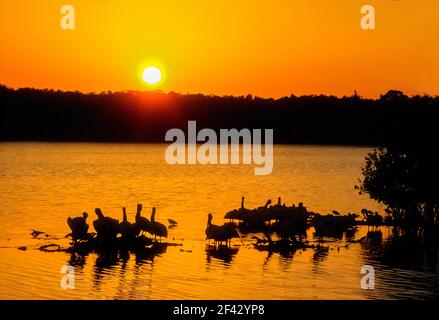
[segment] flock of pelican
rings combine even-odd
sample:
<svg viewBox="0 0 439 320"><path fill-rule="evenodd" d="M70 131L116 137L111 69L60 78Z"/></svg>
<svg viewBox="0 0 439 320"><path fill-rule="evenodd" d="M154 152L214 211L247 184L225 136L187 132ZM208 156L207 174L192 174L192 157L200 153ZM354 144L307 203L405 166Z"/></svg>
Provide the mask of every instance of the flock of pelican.
<svg viewBox="0 0 439 320"><path fill-rule="evenodd" d="M357 220L360 216L354 213L350 213L343 215L336 211L325 215L308 211L303 203L295 204L288 206L281 202L281 198L279 196L277 203L273 205L270 199L264 205L253 209L249 209L244 206L244 197L241 198L241 207L230 211L225 214L224 218L231 221L221 226L212 226L211 221L213 217L209 216L206 234L208 239L213 239L217 242L227 241L234 237L238 237L236 231L232 231L234 226L238 226L240 230L246 232L259 232L265 234L267 242L287 244L297 246L301 240L306 234L308 228L313 227L315 232L315 236L321 239L324 237L340 237L346 232L354 230L357 225L366 225L377 228L383 224L383 218L378 213L363 209L361 212L363 216L364 220ZM277 242L271 242L270 233L275 233L280 240ZM238 220L238 225L234 223Z"/></svg>
<svg viewBox="0 0 439 320"><path fill-rule="evenodd" d="M245 208L243 196L240 208L227 212L224 217L231 221L222 225L216 225L212 223L213 215L209 212L205 233L209 246L212 239L215 247L223 245L230 246L231 239L240 237L237 228L242 231L263 232L268 239L270 233L275 232L279 238L292 244L297 244L296 236L302 237L308 228L313 226L317 236L337 236L361 223L355 219L360 216L354 214L342 215L334 210L332 214L322 215L308 211L303 204L288 206L282 204L280 196L276 205L273 205L270 199L262 206L252 209ZM163 224L155 220L156 208L152 208L150 219L141 215L143 204L138 204L134 223L128 222L126 207L122 208L122 221L106 216L99 207L94 210L98 218L92 222L96 233L88 233L89 227L87 220L89 214L85 211L81 217L68 218L67 223L71 230L70 235L74 243L82 240L86 241L95 240L101 243L107 244L119 239L129 241L137 239L147 239L146 234L151 235L154 239L163 237L168 238L168 228ZM382 224L382 217L377 214L363 208L364 224L378 226ZM169 226L175 226L177 222L168 218ZM240 224L234 223L236 219Z"/></svg>
<svg viewBox="0 0 439 320"><path fill-rule="evenodd" d="M68 218L67 223L71 230L70 236L74 242L82 240L88 240L95 239L101 242L106 243L116 240L119 234L123 240L132 240L141 235L148 233L154 237L154 239L168 236L168 230L166 226L159 222L155 221L156 208L153 207L150 219L142 216L141 213L143 208L142 204L138 204L134 223L129 222L127 218L126 208L122 207L123 213L123 218L121 222L118 220L104 215L99 207L95 209L95 214L97 215L97 219L93 221L93 226L96 232L95 234L89 233L88 234L89 226L87 222L88 213L84 212L82 217ZM171 225L176 224L176 222L172 220Z"/></svg>

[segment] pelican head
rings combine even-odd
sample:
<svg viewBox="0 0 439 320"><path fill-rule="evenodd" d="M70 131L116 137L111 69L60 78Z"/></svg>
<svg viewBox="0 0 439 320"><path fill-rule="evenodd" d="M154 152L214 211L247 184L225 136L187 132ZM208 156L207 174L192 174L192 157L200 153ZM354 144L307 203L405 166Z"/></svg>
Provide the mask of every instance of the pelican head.
<svg viewBox="0 0 439 320"><path fill-rule="evenodd" d="M98 217L98 219L103 219L104 217L104 216L101 209L100 208L96 208L95 211L95 212Z"/></svg>
<svg viewBox="0 0 439 320"><path fill-rule="evenodd" d="M150 220L152 221L156 221L155 220L156 207L152 207L151 218Z"/></svg>

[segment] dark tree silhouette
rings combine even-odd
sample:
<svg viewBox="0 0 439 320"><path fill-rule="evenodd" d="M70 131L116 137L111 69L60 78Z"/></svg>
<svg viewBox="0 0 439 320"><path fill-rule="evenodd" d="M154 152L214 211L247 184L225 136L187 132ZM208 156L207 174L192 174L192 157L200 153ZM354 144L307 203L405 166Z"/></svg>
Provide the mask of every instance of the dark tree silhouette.
<svg viewBox="0 0 439 320"><path fill-rule="evenodd" d="M409 97L404 94L403 92L396 90L389 90L388 92L380 97L380 100L385 102L390 103L401 105L405 104L409 102Z"/></svg>
<svg viewBox="0 0 439 320"><path fill-rule="evenodd" d="M361 193L367 193L373 199L387 206L386 212L390 215L396 225L405 230L419 231L430 230L436 227L439 222L439 144L420 143L415 146L396 146L375 148L366 158L366 164L362 171L363 175L359 188Z"/></svg>
<svg viewBox="0 0 439 320"><path fill-rule="evenodd" d="M319 95L297 96L292 95L277 99L248 96L219 96L196 94L165 93L156 91L142 92L138 91L93 93L67 92L26 88L12 89L0 85L0 140L7 141L86 141L131 142L164 142L166 131L172 128L178 128L187 131L187 120L196 120L198 128L211 128L218 133L221 128L267 128L274 129L274 142L288 144L331 144L384 146L394 142L405 143L432 139L437 136L437 120L439 116L439 97L421 96L408 97L399 91L391 90L378 99L361 98L356 92L351 96L340 97Z"/></svg>

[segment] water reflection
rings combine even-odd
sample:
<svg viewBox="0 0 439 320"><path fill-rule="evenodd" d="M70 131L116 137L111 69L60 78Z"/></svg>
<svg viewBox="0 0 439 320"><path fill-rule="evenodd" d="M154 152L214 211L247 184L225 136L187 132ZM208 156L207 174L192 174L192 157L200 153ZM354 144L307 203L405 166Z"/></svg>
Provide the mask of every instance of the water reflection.
<svg viewBox="0 0 439 320"><path fill-rule="evenodd" d="M329 246L326 246L320 245L315 248L313 256L313 263L316 265L323 261L328 257L329 251Z"/></svg>
<svg viewBox="0 0 439 320"><path fill-rule="evenodd" d="M155 243L149 248L145 248L137 250L135 252L136 260L135 258L136 265L140 265L146 263L153 263L156 256L159 256L163 254L167 251L168 244L164 243Z"/></svg>
<svg viewBox="0 0 439 320"><path fill-rule="evenodd" d="M98 250L94 252L96 255L95 268L98 272L102 272L105 269L111 269L116 265L120 264L122 268L126 268L132 254L135 254L135 262L137 265L142 263L154 261L154 258L165 253L169 244L165 243L155 243L150 247L140 248L133 251L125 249L116 249L112 250L108 248L104 250ZM70 253L70 258L68 261L69 264L75 267L83 268L87 261L86 258L90 252L88 251L82 251L68 250Z"/></svg>
<svg viewBox="0 0 439 320"><path fill-rule="evenodd" d="M211 260L219 260L223 262L222 265L227 266L229 266L233 260L234 256L238 253L239 249L238 247L220 246L212 246L208 245L207 247L206 245L206 252L207 264L211 264L213 261Z"/></svg>
<svg viewBox="0 0 439 320"><path fill-rule="evenodd" d="M74 269L83 269L85 264L86 264L86 256L88 256L88 253L86 254L74 252L71 252L70 255L70 259L68 260L68 264L74 267L76 268Z"/></svg>
<svg viewBox="0 0 439 320"><path fill-rule="evenodd" d="M439 293L438 262L439 251L437 245L423 243L418 239L398 235L394 230L387 229L388 236L383 240L383 231L380 230L368 231L366 236L361 239L361 252L366 263L375 267L376 282L381 289L380 292L385 298L389 299L414 298L419 299L437 297ZM365 290L365 293L368 298L377 298L376 293L371 290Z"/></svg>
<svg viewBox="0 0 439 320"><path fill-rule="evenodd" d="M121 266L122 269L125 269L127 266L127 262L128 262L130 258L130 254L129 250L121 250L119 254L120 259L122 263Z"/></svg>
<svg viewBox="0 0 439 320"><path fill-rule="evenodd" d="M372 258L379 258L382 254L383 253L382 236L383 236L381 231L368 231L366 236L361 239L360 240L361 246L362 244L363 253L371 257Z"/></svg>
<svg viewBox="0 0 439 320"><path fill-rule="evenodd" d="M375 259L392 268L398 268L418 270L426 272L433 272L437 270L438 256L438 248L430 244L423 243L418 239L394 236L392 234L380 247L377 242L382 240L373 238L369 241L373 243L373 255ZM371 246L369 245L369 251Z"/></svg>
<svg viewBox="0 0 439 320"><path fill-rule="evenodd" d="M288 259L292 259L294 255L299 248L294 246L290 245L290 243L286 243L284 246L281 241L277 241L279 242L274 245L256 245L254 246L256 250L263 252L267 252L268 253L266 261L267 260L274 254L278 254L283 258Z"/></svg>
<svg viewBox="0 0 439 320"><path fill-rule="evenodd" d="M374 299L379 298L393 299L406 298L426 298L438 296L438 247L427 245L415 240L395 234L390 228L370 229L363 227L355 231L345 233L341 239L328 237L320 238L310 237L311 241L301 240L308 245L302 248L295 247L290 244L284 246L280 245L283 240L274 242L269 245L254 241L261 238L254 236L244 237L239 245L235 242L230 246L209 246L204 243L200 246L191 245L191 251L178 248L169 252L167 243L158 243L140 250L98 250L97 252L71 251L67 262L84 275L91 274L93 290L102 294L111 286L116 298L133 298L154 296L159 288L153 284L167 273L161 268L182 268L188 264L200 273L200 266L196 264L197 255L202 252L205 259L205 271L216 274L218 270L227 271L232 270L239 252L243 250L244 254L243 259L239 259L241 264L251 252L267 253L260 258L259 266L252 262L252 270L240 269L242 279L248 277L260 267L270 277L275 277L277 273L286 274L303 267L299 274L319 281L325 281L326 286L331 287L334 273L357 273L358 277L349 276L351 283L359 283L360 276L359 269L364 263L375 267L376 283L376 290L360 290L363 297ZM168 255L173 256L167 259L178 263L181 258L180 267L174 267L156 263L157 257L162 257L165 262ZM172 282L178 283L178 278L165 276ZM90 260L93 265L91 269L85 267ZM338 260L346 265L335 266ZM314 231L310 230L306 238L312 236ZM354 264L342 257L353 259ZM142 288L141 294L138 286ZM362 259L357 263L358 258Z"/></svg>
<svg viewBox="0 0 439 320"><path fill-rule="evenodd" d="M357 212L365 207L378 210L367 197L360 197L352 187L359 175L368 148L275 146L276 168L272 175L262 178L247 173L246 168L213 166L168 166L163 160L165 147L157 145L61 144L0 144L2 169L5 174L2 181L2 205L0 232L0 280L3 284L0 299L32 299L36 297L51 299L147 299L238 299L244 297L252 299L351 299L404 297L417 298L437 296L438 270L436 249L413 247L405 252L386 240L393 235L390 229L381 228L382 241L367 233L367 227L360 227L357 232L349 231L340 239L324 238L321 245L331 247L327 252L313 248L290 250L256 250L252 233L231 244L235 252L224 254L205 250L206 215L211 209L220 224L224 213L236 206L236 200L245 194L247 208L261 206L261 199L276 199L280 193L287 203L303 201L310 210L317 212L329 212L334 209L344 212ZM119 250L117 254L89 251L47 253L32 249L41 244L55 242L67 247L63 239L54 239L41 234L36 240L28 235L32 227L62 238L69 231L66 227L66 217L101 206L111 216L120 218L120 207L144 201L147 207L157 206L162 213L158 218L164 223L168 217L178 221L178 228L169 228L169 239L178 239L190 252L171 247L157 248L153 251ZM77 275L76 290L65 291L59 288L59 270L66 262L74 266ZM365 263L375 266L377 280L375 290L361 290L359 284L361 276L360 269ZM319 245L310 228L307 238L311 247ZM27 246L27 251L16 250L20 246ZM239 251L233 246L240 242Z"/></svg>
<svg viewBox="0 0 439 320"><path fill-rule="evenodd" d="M114 266L118 264L118 260L119 262L117 251L111 251L107 252L102 252L98 253L93 270L93 276L94 282L93 282L95 289L99 291L101 287L102 282L105 276L111 277L113 276L111 270Z"/></svg>

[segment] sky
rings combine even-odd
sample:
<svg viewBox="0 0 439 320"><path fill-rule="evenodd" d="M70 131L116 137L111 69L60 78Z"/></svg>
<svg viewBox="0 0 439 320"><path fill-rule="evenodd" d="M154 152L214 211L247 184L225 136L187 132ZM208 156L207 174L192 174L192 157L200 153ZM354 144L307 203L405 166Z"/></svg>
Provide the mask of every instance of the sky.
<svg viewBox="0 0 439 320"><path fill-rule="evenodd" d="M157 89L185 93L197 93L223 95L252 95L275 98L290 95L317 94L350 95L356 90L361 96L374 98L390 89L399 89L408 94L424 94L439 95L439 0L250 0L69 0L42 0L38 1L16 0L0 0L0 83L14 88L29 87L92 92L148 89L139 78L139 69L151 61L160 66L166 77ZM376 30L363 30L360 25L361 16L360 9L365 4L374 5ZM64 30L60 27L61 7L70 3L75 9L75 30Z"/></svg>

